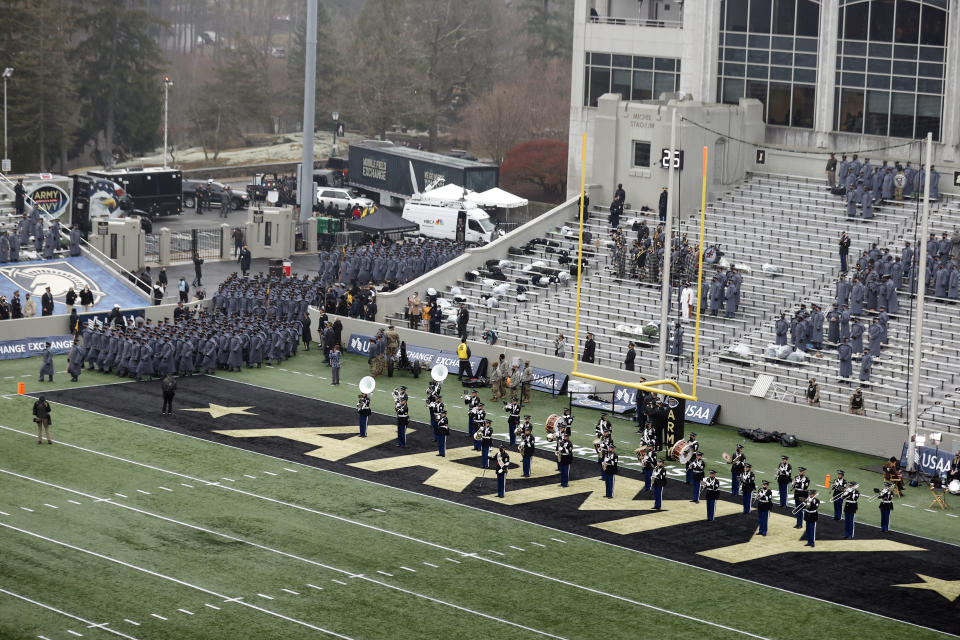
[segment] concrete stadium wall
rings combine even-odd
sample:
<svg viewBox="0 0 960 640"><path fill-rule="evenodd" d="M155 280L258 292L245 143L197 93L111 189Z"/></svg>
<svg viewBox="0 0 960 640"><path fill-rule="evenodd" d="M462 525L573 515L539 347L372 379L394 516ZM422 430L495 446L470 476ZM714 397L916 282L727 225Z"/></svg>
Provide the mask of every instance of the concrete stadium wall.
<svg viewBox="0 0 960 640"><path fill-rule="evenodd" d="M65 335L69 333L69 316L65 314L60 314L49 316L38 316L31 318L25 318L0 322L0 341L21 339L42 336ZM145 318L150 319L155 322L168 318L172 321L173 313L177 306L176 304L166 304L162 305L143 307ZM208 309L212 303L208 298L207 300L191 302L188 306ZM141 308L121 309L122 312Z"/></svg>
<svg viewBox="0 0 960 640"><path fill-rule="evenodd" d="M377 295L377 319L381 321L389 315L403 312L406 306L406 300L415 290L423 295L427 288L432 287L442 292L445 287L455 285L458 279L466 272L483 266L486 260L508 258L507 251L510 246L521 246L533 238L544 237L546 232L562 225L578 211L579 201L578 197L574 197L519 227L506 236L486 245L468 249L464 254L394 291Z"/></svg>
<svg viewBox="0 0 960 640"><path fill-rule="evenodd" d="M698 396L701 400L721 404L719 420L722 424L781 431L794 434L801 441L884 457L899 455L908 432L905 425L792 403L751 397L743 394L700 386ZM571 358L564 359L470 340L469 345L473 355L486 357L492 361L504 353L508 361L515 357L527 360L535 367L569 374L574 366ZM454 351L460 340L455 336L431 334L396 326L401 339L411 344ZM343 341L347 340L352 333L374 335L384 324L337 316L343 324ZM629 374L625 371L603 366L580 363L579 372L615 379L639 380L640 374ZM960 434L945 434L942 448L960 448ZM310 308L312 326L316 327L319 317L319 310ZM611 391L612 385L597 382L597 391Z"/></svg>

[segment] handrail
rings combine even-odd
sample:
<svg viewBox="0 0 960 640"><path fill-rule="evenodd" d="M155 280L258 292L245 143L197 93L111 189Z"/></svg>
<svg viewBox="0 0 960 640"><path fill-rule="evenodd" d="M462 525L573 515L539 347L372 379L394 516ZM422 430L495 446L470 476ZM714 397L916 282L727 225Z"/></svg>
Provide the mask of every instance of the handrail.
<svg viewBox="0 0 960 640"><path fill-rule="evenodd" d="M613 16L588 16L588 23L595 24L606 24L624 26L630 26L660 28L672 28L681 29L684 22L675 20L664 20L644 18L632 18Z"/></svg>

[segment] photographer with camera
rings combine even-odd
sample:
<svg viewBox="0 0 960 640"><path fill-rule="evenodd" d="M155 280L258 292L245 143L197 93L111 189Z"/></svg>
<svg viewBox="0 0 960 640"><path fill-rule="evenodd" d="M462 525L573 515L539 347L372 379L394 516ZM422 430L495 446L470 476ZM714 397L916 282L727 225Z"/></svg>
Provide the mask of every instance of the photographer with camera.
<svg viewBox="0 0 960 640"><path fill-rule="evenodd" d="M45 431L47 443L52 444L50 436L49 429L51 422L51 407L42 394L33 405L33 409L34 421L37 425L38 433L38 444L42 444L43 436Z"/></svg>

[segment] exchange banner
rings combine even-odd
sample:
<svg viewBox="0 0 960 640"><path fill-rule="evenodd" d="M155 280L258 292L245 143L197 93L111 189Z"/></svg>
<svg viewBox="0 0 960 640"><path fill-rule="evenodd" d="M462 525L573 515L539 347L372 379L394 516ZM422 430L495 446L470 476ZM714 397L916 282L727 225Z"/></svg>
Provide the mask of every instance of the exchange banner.
<svg viewBox="0 0 960 640"><path fill-rule="evenodd" d="M71 335L36 337L4 341L0 342L0 360L23 358L35 356L39 356L43 350L46 342L51 342L51 353L56 354L66 354L72 345L73 339Z"/></svg>

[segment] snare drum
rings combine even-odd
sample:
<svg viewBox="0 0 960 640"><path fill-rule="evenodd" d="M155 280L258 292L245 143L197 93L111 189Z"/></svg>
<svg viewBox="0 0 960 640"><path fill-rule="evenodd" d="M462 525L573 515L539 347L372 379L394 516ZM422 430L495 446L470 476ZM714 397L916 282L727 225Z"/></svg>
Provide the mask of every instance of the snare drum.
<svg viewBox="0 0 960 640"><path fill-rule="evenodd" d="M685 464L691 460L694 454L694 450L693 445L684 440L680 440L675 443L671 450L671 457L681 463Z"/></svg>
<svg viewBox="0 0 960 640"><path fill-rule="evenodd" d="M960 479L954 479L947 485L947 489L950 494L956 495L960 495Z"/></svg>

